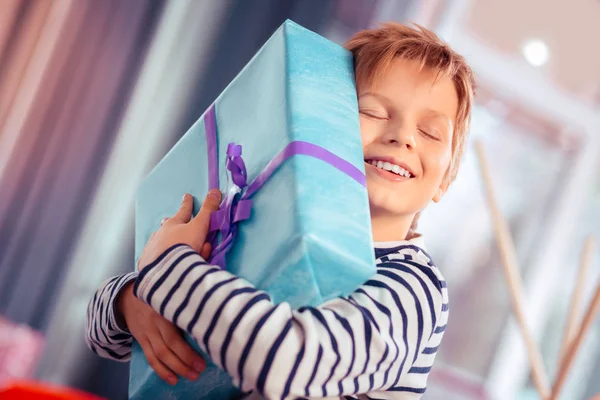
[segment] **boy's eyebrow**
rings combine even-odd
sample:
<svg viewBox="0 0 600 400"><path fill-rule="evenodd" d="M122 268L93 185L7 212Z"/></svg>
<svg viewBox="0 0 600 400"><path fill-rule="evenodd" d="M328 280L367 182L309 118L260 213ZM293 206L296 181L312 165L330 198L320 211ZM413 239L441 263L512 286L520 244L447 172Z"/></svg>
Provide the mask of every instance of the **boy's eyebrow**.
<svg viewBox="0 0 600 400"><path fill-rule="evenodd" d="M358 97L359 99L366 96L370 96L375 98L379 100L384 103L391 104L391 99L390 99L385 96L378 93L372 92L367 92L360 94Z"/></svg>
<svg viewBox="0 0 600 400"><path fill-rule="evenodd" d="M446 124L447 124L450 129L453 129L454 125L454 123L451 117L450 117L444 113L432 109L429 109L425 110L425 114L427 114L432 118L441 120Z"/></svg>
<svg viewBox="0 0 600 400"><path fill-rule="evenodd" d="M452 123L452 119L449 116L444 113L440 112L436 110L431 109L427 109L426 111L425 109L425 114L429 114L431 116L435 118L441 118L448 122Z"/></svg>

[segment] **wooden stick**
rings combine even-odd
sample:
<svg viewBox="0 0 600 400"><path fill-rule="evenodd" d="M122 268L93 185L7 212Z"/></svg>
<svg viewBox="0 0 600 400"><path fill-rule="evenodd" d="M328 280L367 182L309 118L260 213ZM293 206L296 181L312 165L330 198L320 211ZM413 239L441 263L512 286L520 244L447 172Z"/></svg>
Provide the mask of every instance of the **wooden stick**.
<svg viewBox="0 0 600 400"><path fill-rule="evenodd" d="M594 249L595 245L595 239L591 236L586 239L581 257L576 285L572 294L567 321L565 328L562 346L559 357L558 369L563 362L567 351L567 350L575 335L580 314L580 307L581 299L585 286L585 280Z"/></svg>
<svg viewBox="0 0 600 400"><path fill-rule="evenodd" d="M523 287L519 273L518 261L508 226L496 203L492 182L482 142L476 142L476 148L484 183L488 202L492 215L498 245L505 275L509 288L511 299L512 307L525 342L534 383L539 394L542 399L547 399L550 391L547 376L541 355L526 322L524 307L525 303Z"/></svg>
<svg viewBox="0 0 600 400"><path fill-rule="evenodd" d="M600 308L600 282L598 282L594 295L588 307L584 317L583 322L571 344L569 346L564 360L560 366L557 378L552 389L550 400L556 400L564 384L576 355L583 342L584 338L591 326Z"/></svg>

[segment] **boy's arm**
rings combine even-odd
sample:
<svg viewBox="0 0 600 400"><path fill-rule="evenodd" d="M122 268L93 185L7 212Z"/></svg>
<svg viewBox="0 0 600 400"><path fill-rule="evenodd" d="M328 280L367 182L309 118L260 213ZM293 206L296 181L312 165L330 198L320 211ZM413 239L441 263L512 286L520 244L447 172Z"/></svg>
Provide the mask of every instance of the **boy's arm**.
<svg viewBox="0 0 600 400"><path fill-rule="evenodd" d="M130 360L133 338L137 340L149 364L160 377L170 384L176 384L178 380L177 376L183 376L190 380L196 380L205 367L205 363L201 356L186 342L179 329L133 295L133 282L137 276L136 272L110 279L100 287L90 302L88 308L86 341L89 347L100 356L118 361L126 361Z"/></svg>
<svg viewBox="0 0 600 400"><path fill-rule="evenodd" d="M175 244L142 271L134 286L134 293L178 326L192 334L214 362L225 369L243 391L256 390L267 398L321 397L346 395L381 390L403 391L397 385L402 377L408 373L419 354L436 351L426 346L432 336L443 307L442 286L424 265L411 270L398 264L397 268L380 268L378 274L347 298L334 299L318 307L306 307L293 311L287 303L274 305L266 293L256 290L246 281L205 262L192 248Z"/></svg>
<svg viewBox="0 0 600 400"><path fill-rule="evenodd" d="M86 342L89 348L97 354L103 357L124 362L129 360L131 352L132 340L132 336L119 315L116 308L116 301L123 290L126 286L136 279L138 272L132 272L127 274L122 275L111 278L101 285L89 303L86 316Z"/></svg>

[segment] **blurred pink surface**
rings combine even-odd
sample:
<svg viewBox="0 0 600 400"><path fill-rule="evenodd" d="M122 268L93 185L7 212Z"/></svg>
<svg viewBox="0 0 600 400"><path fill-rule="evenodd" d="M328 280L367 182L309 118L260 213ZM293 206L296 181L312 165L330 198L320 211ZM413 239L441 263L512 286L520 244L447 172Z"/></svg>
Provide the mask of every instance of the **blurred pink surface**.
<svg viewBox="0 0 600 400"><path fill-rule="evenodd" d="M5 318L0 317L0 387L15 379L22 379L31 377L35 370L37 363L41 357L44 344L44 338L42 334L30 328L26 325L22 325L16 324Z"/></svg>

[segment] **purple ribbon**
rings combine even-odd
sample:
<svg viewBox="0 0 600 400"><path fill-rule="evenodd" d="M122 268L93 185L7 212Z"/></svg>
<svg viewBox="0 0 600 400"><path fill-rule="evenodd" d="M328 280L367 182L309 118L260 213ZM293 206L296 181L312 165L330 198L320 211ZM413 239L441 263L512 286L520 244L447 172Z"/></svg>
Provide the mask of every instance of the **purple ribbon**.
<svg viewBox="0 0 600 400"><path fill-rule="evenodd" d="M277 154L251 183L247 184L247 173L245 164L242 158L242 146L231 143L228 145L226 166L236 187L235 191L228 194L222 202L218 211L212 213L211 217L208 241L213 245L212 257L208 261L225 269L226 263L225 258L227 253L231 248L237 233L237 223L250 217L252 205L250 197L254 195L286 160L295 155L305 155L319 159L338 169L361 185L366 187L366 176L355 166L320 146L302 141L293 141ZM208 109L205 118L205 125L207 145L208 159L209 189L218 188L217 138L215 109L213 104Z"/></svg>

